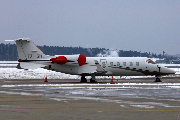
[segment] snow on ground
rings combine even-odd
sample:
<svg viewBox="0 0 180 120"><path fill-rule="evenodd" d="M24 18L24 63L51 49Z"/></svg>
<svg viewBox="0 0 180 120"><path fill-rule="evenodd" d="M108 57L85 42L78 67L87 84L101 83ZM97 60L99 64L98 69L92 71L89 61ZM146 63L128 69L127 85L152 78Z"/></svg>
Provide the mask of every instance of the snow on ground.
<svg viewBox="0 0 180 120"><path fill-rule="evenodd" d="M48 79L79 79L82 77L78 75L74 75L66 74L62 73L49 70L48 70L41 68L36 69L32 70L31 69L27 70L21 69L17 69L16 67L18 63L18 61L0 61L0 79L44 79L46 75ZM114 76L114 79L119 79L124 78L128 79L132 78L132 76L126 77L128 76L119 77L121 76ZM111 79L111 75L110 77L106 76L97 76L96 79ZM85 78L89 79L92 77L88 76ZM136 76L138 78L143 76Z"/></svg>
<svg viewBox="0 0 180 120"><path fill-rule="evenodd" d="M0 61L0 79L44 79L46 75L48 79L79 79L82 77L78 75L71 75L58 72L48 70L41 68L36 69L32 70L27 70L14 68L17 66L18 62L19 61ZM123 77L118 76L114 76L114 79L119 79L123 78L123 79L140 78L151 78L155 76L121 76ZM111 76L96 76L96 79L111 79ZM180 73L180 68L174 68L172 69L175 70ZM89 79L92 77L88 76L85 78ZM171 64L171 66L173 65L175 66L174 64ZM177 67L177 64L176 66Z"/></svg>
<svg viewBox="0 0 180 120"><path fill-rule="evenodd" d="M46 70L41 68L32 70L28 70L13 68L0 68L0 79L44 79L46 75L48 78L49 79L80 79L80 76L75 75L71 75L58 72Z"/></svg>
<svg viewBox="0 0 180 120"><path fill-rule="evenodd" d="M28 70L13 68L0 68L0 79L44 79L46 75L48 79L79 79L82 77L78 75L76 75L64 74L64 73L52 71L50 70L48 70L41 68L36 69L32 70ZM119 79L123 78L127 79L136 78L140 78L155 77L153 76L124 76L122 77L118 76L114 76L114 79ZM96 79L111 79L111 76L107 77L109 76L96 76ZM88 76L85 78L89 79L92 77Z"/></svg>

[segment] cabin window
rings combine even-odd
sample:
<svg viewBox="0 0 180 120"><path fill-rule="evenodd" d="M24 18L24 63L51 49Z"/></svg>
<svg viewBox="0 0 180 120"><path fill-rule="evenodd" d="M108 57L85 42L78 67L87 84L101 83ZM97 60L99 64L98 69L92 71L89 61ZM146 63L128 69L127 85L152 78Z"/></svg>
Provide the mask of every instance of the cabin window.
<svg viewBox="0 0 180 120"><path fill-rule="evenodd" d="M136 62L136 65L139 66L139 62Z"/></svg>
<svg viewBox="0 0 180 120"><path fill-rule="evenodd" d="M120 66L120 62L117 62L117 66Z"/></svg>
<svg viewBox="0 0 180 120"><path fill-rule="evenodd" d="M110 62L110 66L113 66L113 62Z"/></svg>
<svg viewBox="0 0 180 120"><path fill-rule="evenodd" d="M126 62L123 62L123 65L126 66Z"/></svg>
<svg viewBox="0 0 180 120"><path fill-rule="evenodd" d="M133 64L134 63L130 62L130 66L133 66Z"/></svg>
<svg viewBox="0 0 180 120"><path fill-rule="evenodd" d="M106 67L106 63L104 62L102 62L102 67L105 68Z"/></svg>

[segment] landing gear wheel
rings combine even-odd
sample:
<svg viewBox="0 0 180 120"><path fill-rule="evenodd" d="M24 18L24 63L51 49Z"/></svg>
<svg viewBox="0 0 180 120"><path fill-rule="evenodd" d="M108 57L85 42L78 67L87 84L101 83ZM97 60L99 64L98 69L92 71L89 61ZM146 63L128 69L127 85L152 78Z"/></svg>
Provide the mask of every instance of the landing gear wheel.
<svg viewBox="0 0 180 120"><path fill-rule="evenodd" d="M81 80L80 82L83 83L87 83L87 81L84 75L83 77L82 75Z"/></svg>
<svg viewBox="0 0 180 120"><path fill-rule="evenodd" d="M153 82L163 82L157 77L155 81Z"/></svg>
<svg viewBox="0 0 180 120"><path fill-rule="evenodd" d="M97 81L96 80L92 80L92 77L90 80L90 83L97 83Z"/></svg>

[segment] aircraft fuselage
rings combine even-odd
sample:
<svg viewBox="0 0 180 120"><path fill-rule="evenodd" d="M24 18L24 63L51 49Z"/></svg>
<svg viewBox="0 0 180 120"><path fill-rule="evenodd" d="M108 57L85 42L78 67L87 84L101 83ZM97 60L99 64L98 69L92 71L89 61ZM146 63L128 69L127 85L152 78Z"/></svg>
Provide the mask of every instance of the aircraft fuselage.
<svg viewBox="0 0 180 120"><path fill-rule="evenodd" d="M80 66L78 65L78 61L74 60L76 61L67 62L66 64L62 64L52 63L51 64L49 69L57 71L74 75L85 75L85 76L89 75L94 74L97 76L101 76L103 75L108 76L112 75L117 76L132 76L151 75L161 75L173 73L175 72L170 70L164 67L156 64L154 63L148 63L148 61L149 59L145 57L86 57L86 62L84 65ZM98 61L99 65L103 68L101 70L97 70L97 64L95 64L95 61ZM160 72L159 70L160 68Z"/></svg>

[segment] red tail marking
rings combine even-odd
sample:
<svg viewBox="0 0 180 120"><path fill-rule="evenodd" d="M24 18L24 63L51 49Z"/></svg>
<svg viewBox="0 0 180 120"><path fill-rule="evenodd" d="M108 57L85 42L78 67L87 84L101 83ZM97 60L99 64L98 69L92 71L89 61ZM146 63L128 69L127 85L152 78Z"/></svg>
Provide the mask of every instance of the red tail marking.
<svg viewBox="0 0 180 120"><path fill-rule="evenodd" d="M21 59L17 60L20 62L23 60Z"/></svg>

